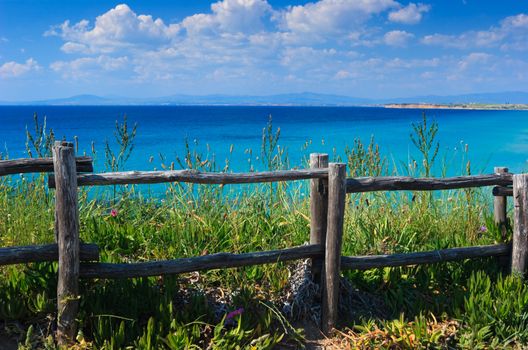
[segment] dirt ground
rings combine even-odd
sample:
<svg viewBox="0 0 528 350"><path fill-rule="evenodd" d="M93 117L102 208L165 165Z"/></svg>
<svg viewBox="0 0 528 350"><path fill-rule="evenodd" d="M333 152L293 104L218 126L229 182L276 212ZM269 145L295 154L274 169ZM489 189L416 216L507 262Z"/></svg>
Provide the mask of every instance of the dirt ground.
<svg viewBox="0 0 528 350"><path fill-rule="evenodd" d="M11 339L4 337L1 334L0 336L0 350L17 350L18 346L17 342Z"/></svg>

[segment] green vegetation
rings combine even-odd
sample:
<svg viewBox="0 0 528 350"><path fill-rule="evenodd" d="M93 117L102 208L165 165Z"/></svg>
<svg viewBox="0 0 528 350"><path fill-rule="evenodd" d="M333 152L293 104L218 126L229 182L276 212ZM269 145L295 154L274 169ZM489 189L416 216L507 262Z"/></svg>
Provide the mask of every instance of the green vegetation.
<svg viewBox="0 0 528 350"><path fill-rule="evenodd" d="M383 106L390 108L406 108L433 109L463 109L486 110L528 110L528 104L512 104L508 103L500 104L472 103L452 103L448 104L440 103L396 103L392 104L387 104Z"/></svg>
<svg viewBox="0 0 528 350"><path fill-rule="evenodd" d="M294 299L292 281L302 265L279 264L187 274L179 276L117 280L82 280L79 320L78 348L85 349L248 349L303 348L310 333L302 329L318 311L307 300ZM432 349L525 348L528 343L528 286L516 278L504 275L496 258L454 263L345 272L347 282L343 283L341 323L336 337L324 340L325 345L340 348ZM307 242L309 235L309 205L306 189L301 183L254 186L197 186L177 184L166 185L163 197L144 197L145 188L121 186L112 191L91 193L84 189L80 191L81 239L99 245L104 262L125 262L188 257L226 251L238 253L290 247ZM376 193L347 196L343 255L371 254L418 251L501 242L501 234L491 218L489 191L467 190L434 193ZM56 295L56 264L42 263L0 267L0 342L11 339L19 343L19 349L56 349L53 339ZM46 189L44 175L0 178L0 246L48 243L54 241L53 192ZM413 126L413 141L422 157L404 165L391 166L373 139L366 145L358 140L344 151L350 175L430 174L439 148L434 138L439 125L424 118L422 122ZM290 167L287 150L279 146L279 132L270 124L264 130L260 157L251 158L250 166L258 164L271 169ZM116 153L107 146L104 163L110 169L119 169L132 150L136 129L118 123L115 135L123 141ZM228 164L221 170L194 145L187 144L187 152L174 160L181 166L208 171L229 170ZM36 132L28 132L28 147L36 154L48 154L51 136L37 123ZM462 173L470 172L464 164Z"/></svg>

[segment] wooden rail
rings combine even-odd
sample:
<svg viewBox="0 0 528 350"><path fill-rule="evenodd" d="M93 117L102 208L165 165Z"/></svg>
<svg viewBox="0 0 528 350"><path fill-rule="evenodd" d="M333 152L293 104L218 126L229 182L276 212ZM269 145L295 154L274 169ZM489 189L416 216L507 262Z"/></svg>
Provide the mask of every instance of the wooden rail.
<svg viewBox="0 0 528 350"><path fill-rule="evenodd" d="M310 244L325 244L326 239L328 204L328 179L310 179ZM310 155L310 167L318 169L321 168L328 168L328 154L324 154L314 153ZM323 261L324 259L314 259L312 261L312 274L314 281L321 284Z"/></svg>
<svg viewBox="0 0 528 350"><path fill-rule="evenodd" d="M324 253L324 247L321 245L307 245L297 247L284 249L259 252L237 254L227 253L220 253L196 257L176 259L172 260L122 264L100 263L82 263L80 269L80 277L91 278L125 278L155 276L170 274L176 274L197 271L265 264L301 259L319 257Z"/></svg>
<svg viewBox="0 0 528 350"><path fill-rule="evenodd" d="M492 193L495 196L512 197L513 195L513 188L500 186L497 186L493 188Z"/></svg>
<svg viewBox="0 0 528 350"><path fill-rule="evenodd" d="M501 256L509 255L511 251L511 244L498 244L494 245L453 248L423 252L405 253L386 255L356 256L352 257L342 257L341 262L342 269L347 269L364 270L385 267L393 267L411 265L436 263L486 257Z"/></svg>
<svg viewBox="0 0 528 350"><path fill-rule="evenodd" d="M77 182L79 186L110 185L141 184L152 184L172 182L182 182L202 184L237 184L258 183L288 181L319 178L326 178L328 173L328 169L309 169L280 171L247 173L209 173L192 170L185 170L161 171L136 171L78 175ZM54 189L55 185L54 176L49 176L49 187Z"/></svg>
<svg viewBox="0 0 528 350"><path fill-rule="evenodd" d="M209 173L192 170L160 171L139 171L93 174L77 174L81 171L91 171L91 158L74 158L73 144L65 142L56 142L53 151L53 167L48 159L37 166L34 159L15 165L6 166L6 161L0 162L0 174L40 171L55 172L49 178L49 187L56 188L56 231L58 244L38 247L0 248L0 263L59 260L59 270L57 294L58 326L57 336L60 344L65 345L72 343L76 333L76 317L79 297L78 278L132 278L273 263L308 258L312 259L312 271L322 288L321 327L326 334L331 333L337 322L339 298L340 272L345 269L365 269L435 263L492 256L503 257L511 256L512 272L525 273L528 266L528 175L512 175L504 168L495 168L495 174L440 178L383 177L346 178L346 165L341 163L328 163L328 154L311 154L310 159L310 169L249 173ZM116 264L92 262L80 264L80 260L97 260L97 247L79 243L79 232L77 186L140 184L152 184L170 182L182 182L204 184L243 184L310 179L310 244L286 249L237 254L225 253L163 261L156 261L126 264ZM504 238L509 232L507 213L507 197L513 195L515 209L513 238L510 244L456 248L400 254L346 257L341 257L344 218L346 205L346 193L405 190L414 191L430 191L479 187L494 186L494 220L500 226Z"/></svg>
<svg viewBox="0 0 528 350"><path fill-rule="evenodd" d="M488 175L464 176L444 178L424 178L402 177L374 177L352 178L347 179L347 193L354 193L378 191L395 191L400 190L423 191L442 190L468 188L491 186L506 186L512 184L512 174L490 174Z"/></svg>
<svg viewBox="0 0 528 350"><path fill-rule="evenodd" d="M48 244L46 245L22 246L0 248L0 265L5 265L25 263L58 261L58 244ZM99 260L99 250L97 244L86 244L80 243L80 259L84 261L95 261Z"/></svg>
<svg viewBox="0 0 528 350"><path fill-rule="evenodd" d="M54 171L53 164L53 158L36 158L22 159L4 160L0 160L0 176L27 173L35 173L52 172ZM92 157L77 157L76 162L77 172L92 172L93 168Z"/></svg>
<svg viewBox="0 0 528 350"><path fill-rule="evenodd" d="M494 195L493 199L494 215L494 222L498 227L501 233L502 240L505 241L507 238L508 232L509 226L510 228L509 221L507 215L507 196L504 195L500 196L495 195L495 188L506 188L504 187L494 187L492 192ZM497 174L505 174L509 173L508 168L504 167L495 167L493 171ZM504 260L503 265L506 265Z"/></svg>
<svg viewBox="0 0 528 350"><path fill-rule="evenodd" d="M57 299L58 312L57 317L57 337L60 345L66 345L75 341L77 330L76 318L79 305L79 274L80 252L79 217L77 176L73 143L57 141L53 148L53 155L54 171L57 175L56 182L57 187L55 193L55 221L56 237L59 251L58 268Z"/></svg>
<svg viewBox="0 0 528 350"><path fill-rule="evenodd" d="M346 203L346 164L342 163L330 163L328 175L328 209L325 252L324 286L322 295L321 325L323 332L328 333L332 332L338 320L338 311L340 287L341 283L340 276L340 268L342 241L344 226L344 218Z"/></svg>
<svg viewBox="0 0 528 350"><path fill-rule="evenodd" d="M528 174L519 174L513 176L514 217L514 225L512 241L511 268L512 273L524 276L526 276L528 269Z"/></svg>

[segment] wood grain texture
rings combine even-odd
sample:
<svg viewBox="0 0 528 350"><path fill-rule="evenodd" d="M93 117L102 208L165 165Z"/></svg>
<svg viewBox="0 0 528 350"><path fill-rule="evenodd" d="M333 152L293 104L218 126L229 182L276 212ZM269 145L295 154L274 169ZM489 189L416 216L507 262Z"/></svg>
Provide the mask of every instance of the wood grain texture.
<svg viewBox="0 0 528 350"><path fill-rule="evenodd" d="M500 186L497 186L493 188L492 192L493 196L502 196L509 197L513 196L513 188Z"/></svg>
<svg viewBox="0 0 528 350"><path fill-rule="evenodd" d="M488 175L462 176L458 177L436 178L393 177L374 177L352 178L347 179L347 193L354 193L378 191L413 190L414 191L425 191L455 189L476 187L493 186L497 185L506 186L512 184L512 174L490 174Z"/></svg>
<svg viewBox="0 0 528 350"><path fill-rule="evenodd" d="M310 244L325 244L326 237L328 206L328 190L327 192L328 183L327 179L312 179L310 182ZM328 168L328 154L311 153L310 156L310 168L313 169ZM321 282L322 259L312 259L312 276L316 284Z"/></svg>
<svg viewBox="0 0 528 350"><path fill-rule="evenodd" d="M528 174L513 175L513 187L514 209L514 224L512 244L513 243L512 249L511 270L514 274L526 275L528 264Z"/></svg>
<svg viewBox="0 0 528 350"><path fill-rule="evenodd" d="M327 169L303 169L301 170L292 170L265 172L243 173L209 173L192 170L154 171L137 171L91 174L82 174L78 176L78 186L113 185L136 184L151 184L171 182L182 182L204 184L233 184L256 183L300 180L318 178L327 178ZM55 181L53 176L49 176L49 188L55 187Z"/></svg>
<svg viewBox="0 0 528 350"><path fill-rule="evenodd" d="M405 253L386 255L357 256L351 257L342 257L341 264L342 269L347 269L364 270L376 268L436 263L461 260L476 258L498 256L506 256L510 254L511 250L511 244L495 244L497 245L480 246L453 248L423 252Z"/></svg>
<svg viewBox="0 0 528 350"><path fill-rule="evenodd" d="M189 258L183 258L171 260L124 264L96 263L81 263L80 276L86 278L127 278L153 276L184 273L196 271L207 270L274 263L284 261L317 257L323 255L323 247L320 245L307 245L297 247L279 250L237 254L227 253L221 253Z"/></svg>
<svg viewBox="0 0 528 350"><path fill-rule="evenodd" d="M494 220L495 224L499 227L503 241L507 238L508 230L509 225L507 215L507 196L493 196L494 216ZM508 168L504 167L495 167L493 171L497 174L508 174Z"/></svg>
<svg viewBox="0 0 528 350"><path fill-rule="evenodd" d="M49 244L45 245L20 246L0 248L0 265L4 265L25 263L58 261L58 244ZM88 244L80 243L80 260L87 261L95 261L99 260L99 250L97 244Z"/></svg>
<svg viewBox="0 0 528 350"><path fill-rule="evenodd" d="M0 176L25 173L39 173L52 172L54 171L53 158L29 158L25 159L0 160ZM77 172L93 172L93 163L91 157L77 157L76 162Z"/></svg>
<svg viewBox="0 0 528 350"><path fill-rule="evenodd" d="M57 339L59 344L66 345L72 343L75 339L77 329L76 318L79 302L78 284L79 270L79 251L80 247L79 234L79 220L77 186L77 175L75 163L73 143L57 141L53 148L53 154L54 172L56 176L55 210L58 250L58 270L57 303L58 310L57 319Z"/></svg>
<svg viewBox="0 0 528 350"><path fill-rule="evenodd" d="M321 328L325 334L330 334L336 326L338 318L340 279L341 248L342 242L346 195L346 164L342 163L330 163L328 170L328 211L324 267L324 279L322 303Z"/></svg>

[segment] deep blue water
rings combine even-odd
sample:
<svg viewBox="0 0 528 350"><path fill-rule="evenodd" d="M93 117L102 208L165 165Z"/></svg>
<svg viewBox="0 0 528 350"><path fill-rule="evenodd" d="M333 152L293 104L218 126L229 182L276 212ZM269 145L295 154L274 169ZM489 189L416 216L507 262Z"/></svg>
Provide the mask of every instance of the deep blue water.
<svg viewBox="0 0 528 350"><path fill-rule="evenodd" d="M113 133L116 120L122 121L123 115L127 115L130 124L138 123L135 149L125 169L150 170L161 167L160 153L166 158L165 165L175 160L176 155L183 156L185 138L194 146L196 139L198 149L207 154L206 144L210 145L209 158L214 153L220 169L229 155L230 146L234 145L233 153L230 157L230 168L235 171L248 171L247 151L253 149L253 158L260 155L262 132L271 114L273 119L273 126L281 128L280 146L287 147L292 166L302 164L302 159L312 152L343 153L345 145L352 145L354 139L359 137L367 143L372 135L392 162L405 162L416 153L410 139L411 123L421 121L422 110L349 107L203 106L0 106L0 153L8 153L10 158L25 157L25 129L33 129L33 114L37 112L41 120L46 116L48 128L52 128L58 138L66 137L69 141L78 136L80 149L91 155L91 142L95 141L98 169L103 170L103 147L106 139L113 145ZM449 165L449 174L460 173L464 159L463 150L467 143L473 172L491 172L494 166L507 166L513 171L518 172L526 169L528 145L528 111L427 110L427 116L439 123L438 140L440 144L439 163L441 157L445 156ZM260 161L254 159L253 164L258 169L264 168ZM307 148L306 141L312 141Z"/></svg>

